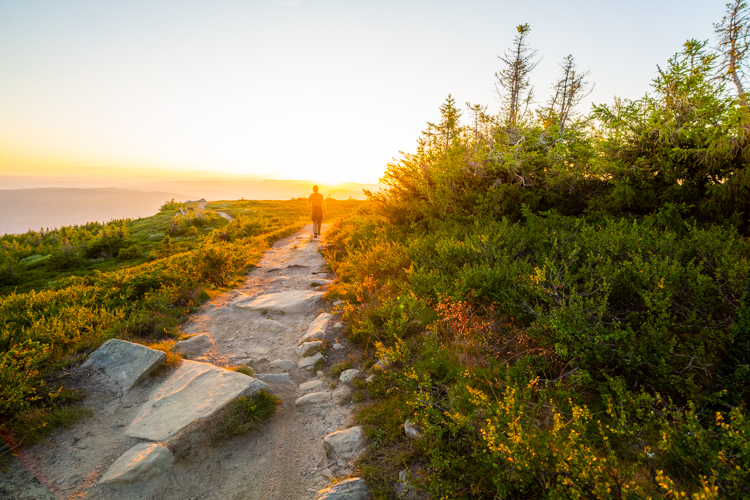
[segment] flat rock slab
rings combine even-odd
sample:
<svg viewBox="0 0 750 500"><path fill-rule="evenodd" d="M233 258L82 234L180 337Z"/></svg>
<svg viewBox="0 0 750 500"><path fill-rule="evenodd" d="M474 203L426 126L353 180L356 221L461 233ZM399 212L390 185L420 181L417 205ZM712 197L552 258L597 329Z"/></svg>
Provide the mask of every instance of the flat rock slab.
<svg viewBox="0 0 750 500"><path fill-rule="evenodd" d="M337 431L326 436L323 440L323 447L330 458L334 458L353 457L358 455L365 447L365 435L361 426L356 426L345 430Z"/></svg>
<svg viewBox="0 0 750 500"><path fill-rule="evenodd" d="M142 405L136 416L126 430L126 436L154 441L165 442L175 438L189 426L211 416L238 397L251 395L269 388L264 382L240 373L219 368L209 364L183 360L178 367L152 394L148 401Z"/></svg>
<svg viewBox="0 0 750 500"><path fill-rule="evenodd" d="M319 491L314 500L367 500L369 497L365 481L361 478L352 478L340 482L328 488Z"/></svg>
<svg viewBox="0 0 750 500"><path fill-rule="evenodd" d="M310 325L306 333L299 339L298 344L310 341L317 340L322 341L325 337L327 326L332 316L328 313L321 313Z"/></svg>
<svg viewBox="0 0 750 500"><path fill-rule="evenodd" d="M316 248L316 253L312 253L307 255L303 255L299 257L292 259L287 266L288 268L299 267L306 267L317 268L322 267L326 263L324 258L318 253Z"/></svg>
<svg viewBox="0 0 750 500"><path fill-rule="evenodd" d="M253 299L246 299L241 301L237 301L234 305L238 308L252 310L263 310L275 312L292 313L302 313L306 312L310 309L320 300L324 293L315 291L293 290L262 295Z"/></svg>
<svg viewBox="0 0 750 500"><path fill-rule="evenodd" d="M137 481L147 481L167 471L172 465L174 457L168 448L158 443L139 443L132 447L113 463L99 481L100 484L123 483L131 483Z"/></svg>
<svg viewBox="0 0 750 500"><path fill-rule="evenodd" d="M164 362L166 358L166 353L137 344L117 339L112 339L106 342L93 353L89 357L83 366L103 370L105 375L114 382L126 393L136 384Z"/></svg>
<svg viewBox="0 0 750 500"><path fill-rule="evenodd" d="M172 349L173 351L184 354L188 358L195 358L200 356L210 350L214 346L214 341L207 334L200 334L191 337L188 339L175 343Z"/></svg>
<svg viewBox="0 0 750 500"><path fill-rule="evenodd" d="M295 406L302 406L315 404L323 402L331 399L331 394L326 392L313 392L300 397L295 401Z"/></svg>
<svg viewBox="0 0 750 500"><path fill-rule="evenodd" d="M288 373L282 373L278 374L256 374L254 377L268 384L275 385L294 385L294 383L292 382Z"/></svg>

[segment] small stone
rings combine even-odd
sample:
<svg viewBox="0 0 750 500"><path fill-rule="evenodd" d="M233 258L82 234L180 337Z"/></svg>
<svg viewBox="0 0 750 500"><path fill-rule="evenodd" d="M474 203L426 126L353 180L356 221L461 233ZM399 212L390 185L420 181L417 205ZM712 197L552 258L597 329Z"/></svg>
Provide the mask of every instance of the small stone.
<svg viewBox="0 0 750 500"><path fill-rule="evenodd" d="M235 361L234 362L238 365L243 365L248 366L252 365L253 361L252 359L248 358L243 358Z"/></svg>
<svg viewBox="0 0 750 500"><path fill-rule="evenodd" d="M314 500L367 500L369 497L365 481L361 478L351 478L319 491Z"/></svg>
<svg viewBox="0 0 750 500"><path fill-rule="evenodd" d="M172 349L176 352L185 354L184 355L189 359L195 358L200 356L211 349L213 347L214 341L207 334L199 334L182 341L175 343Z"/></svg>
<svg viewBox="0 0 750 500"><path fill-rule="evenodd" d="M343 326L341 322L338 322L333 325L333 327L339 329L343 327L341 326Z"/></svg>
<svg viewBox="0 0 750 500"><path fill-rule="evenodd" d="M321 313L310 325L306 333L299 339L298 344L309 341L316 340L324 340L329 321L332 316L328 313Z"/></svg>
<svg viewBox="0 0 750 500"><path fill-rule="evenodd" d="M294 385L294 383L292 382L288 373L282 373L278 374L257 374L253 376L258 379L268 384L275 385Z"/></svg>
<svg viewBox="0 0 750 500"><path fill-rule="evenodd" d="M320 371L316 371L318 372L316 373L318 377L323 377L325 375L323 371L322 370L318 370Z"/></svg>
<svg viewBox="0 0 750 500"><path fill-rule="evenodd" d="M334 306L339 306L343 304L343 302L342 301L337 299L333 303Z"/></svg>
<svg viewBox="0 0 750 500"><path fill-rule="evenodd" d="M323 355L317 352L315 355L301 359L297 364L297 367L301 368L305 368L314 366L318 361L324 359Z"/></svg>
<svg viewBox="0 0 750 500"><path fill-rule="evenodd" d="M341 373L339 378L339 382L344 383L349 383L353 381L357 374L359 374L359 370L357 369L349 369L342 372Z"/></svg>
<svg viewBox="0 0 750 500"><path fill-rule="evenodd" d="M321 341L313 341L309 342L306 342L300 345L295 351L297 355L303 357L308 356L319 350L323 344Z"/></svg>
<svg viewBox="0 0 750 500"><path fill-rule="evenodd" d="M330 394L326 392L313 392L300 397L295 401L295 406L302 406L320 403L327 400L331 398Z"/></svg>
<svg viewBox="0 0 750 500"><path fill-rule="evenodd" d="M172 453L163 445L156 443L139 443L132 447L113 463L99 481L99 484L124 483L131 483L137 481L147 481L156 477L169 470L174 460Z"/></svg>
<svg viewBox="0 0 750 500"><path fill-rule="evenodd" d="M315 392L319 392L325 389L326 387L325 383L319 379L316 379L303 383L299 386L299 391L304 394L304 393Z"/></svg>
<svg viewBox="0 0 750 500"><path fill-rule="evenodd" d="M335 350L339 350L344 348L344 346L342 344L338 343L334 343L332 347Z"/></svg>
<svg viewBox="0 0 750 500"><path fill-rule="evenodd" d="M409 490L408 477L408 473L407 469L404 469L399 472L398 477L398 482L394 486L394 492L397 498L402 498L407 494Z"/></svg>
<svg viewBox="0 0 750 500"><path fill-rule="evenodd" d="M320 300L325 292L293 290L276 293L262 295L252 299L241 298L233 301L231 305L238 308L273 312L288 313L303 313L314 307Z"/></svg>
<svg viewBox="0 0 750 500"><path fill-rule="evenodd" d="M375 374L371 374L365 379L367 383L371 383L375 380L376 376Z"/></svg>
<svg viewBox="0 0 750 500"><path fill-rule="evenodd" d="M270 365L271 368L283 371L287 371L292 370L298 366L292 361L278 359L271 362Z"/></svg>
<svg viewBox="0 0 750 500"><path fill-rule="evenodd" d="M409 419L407 419L404 424L404 430L407 436L412 439L420 439L423 435L420 428L416 425Z"/></svg>
<svg viewBox="0 0 750 500"><path fill-rule="evenodd" d="M356 456L365 448L365 437L364 432L361 426L356 426L345 430L337 431L327 435L323 440L323 446L328 456L332 458L340 458L342 459Z"/></svg>

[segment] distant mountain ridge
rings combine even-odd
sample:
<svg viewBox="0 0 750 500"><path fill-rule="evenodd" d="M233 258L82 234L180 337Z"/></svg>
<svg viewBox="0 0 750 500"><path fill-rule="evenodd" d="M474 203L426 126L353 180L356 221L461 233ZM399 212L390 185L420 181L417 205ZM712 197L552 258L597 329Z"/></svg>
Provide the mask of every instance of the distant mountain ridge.
<svg viewBox="0 0 750 500"><path fill-rule="evenodd" d="M116 219L146 217L155 214L164 202L173 199L180 201L203 198L210 200L284 200L309 195L312 191L312 181L269 180L220 178L173 180L169 179L137 180L130 182L120 179L101 179L95 182L116 182L119 187L91 186L91 180L78 179L85 187L74 187L76 180L60 178L48 179L30 176L0 176L0 187L12 186L16 189L0 189L0 234L21 233L32 230ZM377 190L379 186L374 184L343 183L336 185L319 184L321 193L337 199L365 199L362 189ZM42 187L45 183L56 184L67 184L69 187Z"/></svg>

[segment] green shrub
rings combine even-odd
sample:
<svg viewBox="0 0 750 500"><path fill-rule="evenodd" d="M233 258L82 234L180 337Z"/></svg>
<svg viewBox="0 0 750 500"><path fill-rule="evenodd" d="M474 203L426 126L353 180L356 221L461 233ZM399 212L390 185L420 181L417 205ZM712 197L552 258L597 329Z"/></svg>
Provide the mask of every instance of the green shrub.
<svg viewBox="0 0 750 500"><path fill-rule="evenodd" d="M48 262L52 259L52 255L33 255L20 260L18 264L22 266L26 269L32 269Z"/></svg>
<svg viewBox="0 0 750 500"><path fill-rule="evenodd" d="M138 259L143 256L143 249L139 244L135 244L120 249L117 254L117 258L121 260L127 260Z"/></svg>

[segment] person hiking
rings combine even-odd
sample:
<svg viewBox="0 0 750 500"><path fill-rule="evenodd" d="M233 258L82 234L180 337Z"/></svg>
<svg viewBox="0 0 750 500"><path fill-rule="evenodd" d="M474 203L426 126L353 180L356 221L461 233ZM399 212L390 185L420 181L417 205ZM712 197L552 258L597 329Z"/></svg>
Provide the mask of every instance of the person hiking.
<svg viewBox="0 0 750 500"><path fill-rule="evenodd" d="M313 237L316 238L320 235L321 226L324 214L325 214L326 210L325 200L322 194L319 193L319 187L316 185L313 186L313 193L309 196L308 205L312 210L313 231L314 235Z"/></svg>

